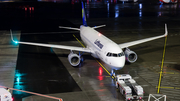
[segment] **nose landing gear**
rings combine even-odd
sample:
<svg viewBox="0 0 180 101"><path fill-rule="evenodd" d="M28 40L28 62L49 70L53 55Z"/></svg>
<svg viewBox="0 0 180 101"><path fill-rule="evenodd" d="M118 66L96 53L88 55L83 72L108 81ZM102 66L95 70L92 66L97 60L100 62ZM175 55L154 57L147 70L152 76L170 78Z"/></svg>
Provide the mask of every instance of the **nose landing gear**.
<svg viewBox="0 0 180 101"><path fill-rule="evenodd" d="M114 77L115 77L115 73L113 68L111 71L111 76Z"/></svg>

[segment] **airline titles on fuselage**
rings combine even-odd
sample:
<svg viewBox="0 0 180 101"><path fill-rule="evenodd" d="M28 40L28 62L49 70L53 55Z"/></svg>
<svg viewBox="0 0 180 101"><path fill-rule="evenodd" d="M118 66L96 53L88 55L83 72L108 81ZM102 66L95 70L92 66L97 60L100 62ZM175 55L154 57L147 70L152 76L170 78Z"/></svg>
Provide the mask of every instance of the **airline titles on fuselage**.
<svg viewBox="0 0 180 101"><path fill-rule="evenodd" d="M95 44L101 49L102 49L104 45L100 43L100 42L97 38L94 43Z"/></svg>

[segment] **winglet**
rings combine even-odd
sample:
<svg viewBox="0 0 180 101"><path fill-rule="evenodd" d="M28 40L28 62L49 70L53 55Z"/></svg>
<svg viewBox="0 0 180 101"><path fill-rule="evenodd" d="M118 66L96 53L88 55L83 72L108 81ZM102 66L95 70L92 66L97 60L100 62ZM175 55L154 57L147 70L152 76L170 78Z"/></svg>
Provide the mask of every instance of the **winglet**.
<svg viewBox="0 0 180 101"><path fill-rule="evenodd" d="M15 41L13 38L12 32L10 28L11 39L14 43L18 43L18 41Z"/></svg>
<svg viewBox="0 0 180 101"><path fill-rule="evenodd" d="M168 33L167 28L167 24L165 24L165 32L164 36L167 37Z"/></svg>

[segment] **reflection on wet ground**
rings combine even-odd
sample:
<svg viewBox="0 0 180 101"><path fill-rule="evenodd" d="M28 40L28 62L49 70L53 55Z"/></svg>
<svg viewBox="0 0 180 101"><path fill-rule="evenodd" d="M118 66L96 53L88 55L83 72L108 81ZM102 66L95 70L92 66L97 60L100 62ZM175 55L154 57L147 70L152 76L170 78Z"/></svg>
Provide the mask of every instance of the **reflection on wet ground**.
<svg viewBox="0 0 180 101"><path fill-rule="evenodd" d="M43 94L49 94L66 92L70 92L81 91L79 87L68 72L67 70L58 58L51 48L37 47L36 46L20 45L19 48L17 63L14 84L14 88L28 91L37 92ZM27 34L23 35L23 33L28 33L24 31L25 32L21 32L21 40L19 41L41 42L41 43L51 41L57 41L57 39L59 39L58 41L69 40L73 40L72 38L72 34L68 33L64 33L65 35L63 36L63 33L59 35L54 33L53 35L49 34L44 35L40 34L40 35L36 34L30 35L32 34ZM29 94L20 92L18 91L14 91L13 94L15 98L21 98L29 96ZM42 29L48 29L47 26L40 25L42 27L39 27L39 24L35 25L31 24L31 31L35 31L37 26L39 28L39 30L38 31ZM65 21L61 21L62 24ZM64 37L67 37L65 38L61 40ZM68 21L66 21L67 25Z"/></svg>

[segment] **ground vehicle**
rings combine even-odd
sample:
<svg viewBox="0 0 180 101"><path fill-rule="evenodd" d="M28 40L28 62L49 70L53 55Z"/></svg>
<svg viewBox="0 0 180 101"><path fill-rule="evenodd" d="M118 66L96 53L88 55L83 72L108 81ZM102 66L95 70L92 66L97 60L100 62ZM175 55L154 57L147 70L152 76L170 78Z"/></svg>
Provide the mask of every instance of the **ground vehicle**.
<svg viewBox="0 0 180 101"><path fill-rule="evenodd" d="M126 82L129 82L130 86L133 90L135 94L135 96L132 96L137 99L142 99L143 97L144 91L143 93L143 88L139 85L138 85L134 79L130 79Z"/></svg>
<svg viewBox="0 0 180 101"><path fill-rule="evenodd" d="M133 99L132 92L131 88L125 84L126 83L122 80L118 80L120 81L117 81L116 86L116 88L118 88L120 92L125 98L126 100L130 100Z"/></svg>
<svg viewBox="0 0 180 101"><path fill-rule="evenodd" d="M120 74L122 75L117 75L116 78L116 88L117 88L119 89L121 94L125 97L126 100L141 99L143 98L143 89L140 85L139 86L133 78L132 80L132 77L128 74Z"/></svg>
<svg viewBox="0 0 180 101"><path fill-rule="evenodd" d="M7 90L3 88L0 88L0 101L13 101L11 93Z"/></svg>

